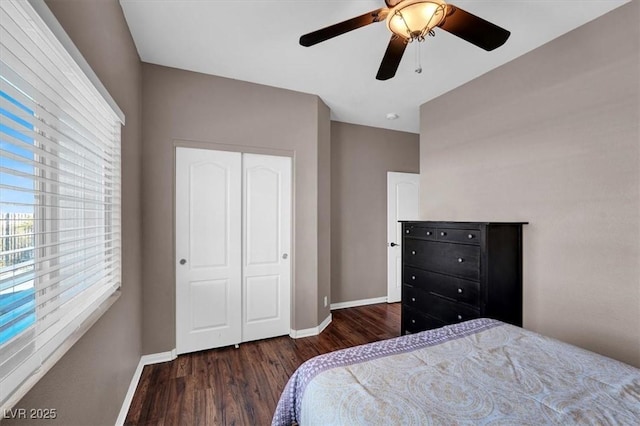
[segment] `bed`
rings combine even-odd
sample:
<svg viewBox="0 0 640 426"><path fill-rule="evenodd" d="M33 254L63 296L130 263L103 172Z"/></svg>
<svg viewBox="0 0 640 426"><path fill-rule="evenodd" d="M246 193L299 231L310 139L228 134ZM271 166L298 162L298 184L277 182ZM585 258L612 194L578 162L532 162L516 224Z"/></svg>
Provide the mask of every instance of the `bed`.
<svg viewBox="0 0 640 426"><path fill-rule="evenodd" d="M500 425L583 424L640 425L640 369L512 325L483 318L321 355L306 361L291 376L280 398L272 421L272 425L350 425L367 424L386 425L469 424Z"/></svg>

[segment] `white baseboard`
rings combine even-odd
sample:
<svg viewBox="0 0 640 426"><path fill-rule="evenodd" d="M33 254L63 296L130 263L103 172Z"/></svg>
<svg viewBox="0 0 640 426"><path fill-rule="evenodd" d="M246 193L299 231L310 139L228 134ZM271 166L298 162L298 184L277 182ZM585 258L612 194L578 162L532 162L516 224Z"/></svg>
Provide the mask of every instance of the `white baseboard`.
<svg viewBox="0 0 640 426"><path fill-rule="evenodd" d="M320 334L332 321L332 316L330 312L329 314L321 324L316 327L310 328L309 329L295 330L291 329L290 333L290 337L295 338L301 338L313 336Z"/></svg>
<svg viewBox="0 0 640 426"><path fill-rule="evenodd" d="M142 356L135 371L131 381L116 422L116 426L120 426L124 424L138 384L140 380L144 366L146 365L150 365L174 360L177 357L176 348L171 351L146 355Z"/></svg>
<svg viewBox="0 0 640 426"><path fill-rule="evenodd" d="M177 358L177 353L175 348L173 350L165 352L146 355L141 356L141 363L144 365L150 365L165 362L171 361Z"/></svg>
<svg viewBox="0 0 640 426"><path fill-rule="evenodd" d="M369 305L373 304L386 303L388 298L385 296L383 297L357 300L353 301L333 303L330 305L330 309L333 310L348 308Z"/></svg>

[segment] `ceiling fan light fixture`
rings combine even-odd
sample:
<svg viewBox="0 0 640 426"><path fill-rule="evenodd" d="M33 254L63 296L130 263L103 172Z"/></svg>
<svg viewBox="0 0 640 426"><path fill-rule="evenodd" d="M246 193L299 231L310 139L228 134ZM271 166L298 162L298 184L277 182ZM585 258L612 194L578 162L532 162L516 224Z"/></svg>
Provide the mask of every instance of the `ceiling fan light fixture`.
<svg viewBox="0 0 640 426"><path fill-rule="evenodd" d="M424 41L426 37L435 35L434 28L436 27L487 51L491 51L501 46L506 42L510 35L509 31L442 0L384 0L388 8L383 7L304 35L300 37L300 45L308 47L368 25L384 21L392 34L375 79L384 81L394 77L409 42L415 41L419 42ZM419 74L422 69L418 58L418 64L415 70Z"/></svg>
<svg viewBox="0 0 640 426"><path fill-rule="evenodd" d="M395 34L406 39L422 41L429 32L443 21L446 15L447 4L441 0L404 0L391 9L387 17L386 21L388 29Z"/></svg>

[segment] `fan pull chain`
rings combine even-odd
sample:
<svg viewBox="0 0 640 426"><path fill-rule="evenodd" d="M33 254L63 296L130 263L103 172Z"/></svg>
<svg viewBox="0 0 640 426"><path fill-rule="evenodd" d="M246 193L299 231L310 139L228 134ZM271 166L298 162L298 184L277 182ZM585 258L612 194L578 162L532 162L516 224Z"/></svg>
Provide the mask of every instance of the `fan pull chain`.
<svg viewBox="0 0 640 426"><path fill-rule="evenodd" d="M415 42L416 50L416 65L415 72L419 74L422 72L421 60L420 49L420 44L418 41L416 44Z"/></svg>

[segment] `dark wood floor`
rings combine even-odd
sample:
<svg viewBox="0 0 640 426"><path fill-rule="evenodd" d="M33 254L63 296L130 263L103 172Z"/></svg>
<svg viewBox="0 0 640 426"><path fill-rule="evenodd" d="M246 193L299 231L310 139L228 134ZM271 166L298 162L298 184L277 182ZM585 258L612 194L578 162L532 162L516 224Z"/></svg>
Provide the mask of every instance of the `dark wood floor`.
<svg viewBox="0 0 640 426"><path fill-rule="evenodd" d="M343 348L397 336L400 330L400 304L382 304L332 311L333 321L319 336L297 339L282 337L241 344L238 350L232 347L199 352L180 356L174 361L145 367L129 411L125 424L130 425L266 425L270 424L278 399L289 377L300 364L316 355Z"/></svg>

